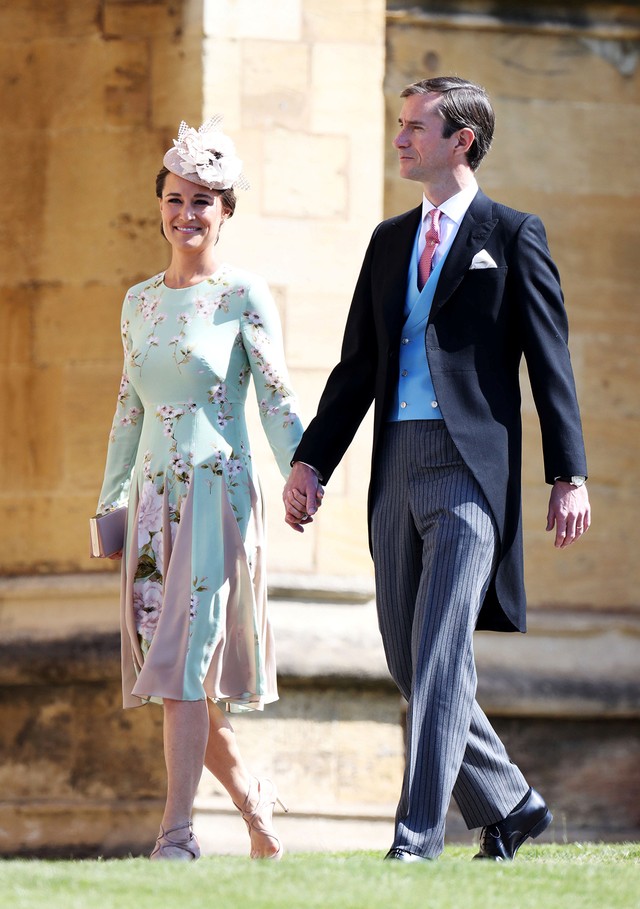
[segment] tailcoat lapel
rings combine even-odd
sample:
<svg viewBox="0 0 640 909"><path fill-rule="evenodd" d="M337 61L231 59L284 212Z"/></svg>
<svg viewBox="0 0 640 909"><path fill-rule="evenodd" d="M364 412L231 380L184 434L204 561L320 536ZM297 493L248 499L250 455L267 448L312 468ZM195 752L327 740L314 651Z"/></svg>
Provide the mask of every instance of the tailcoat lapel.
<svg viewBox="0 0 640 909"><path fill-rule="evenodd" d="M491 201L479 189L464 217L454 241L445 261L435 293L430 313L433 317L447 301L455 290L469 268L474 255L483 248L497 223L497 219L492 217L492 205Z"/></svg>
<svg viewBox="0 0 640 909"><path fill-rule="evenodd" d="M405 319L404 307L410 260L422 212L422 205L389 221L385 245L380 299L389 341L392 347L399 336ZM492 201L479 189L464 218L444 264L435 293L431 311L432 317L443 306L455 290L467 271L475 254L484 247L498 220L492 217Z"/></svg>
<svg viewBox="0 0 640 909"><path fill-rule="evenodd" d="M405 319L404 308L411 255L415 238L421 218L422 206L399 216L396 220L391 222L387 237L381 299L382 308L389 339L392 345L399 336Z"/></svg>

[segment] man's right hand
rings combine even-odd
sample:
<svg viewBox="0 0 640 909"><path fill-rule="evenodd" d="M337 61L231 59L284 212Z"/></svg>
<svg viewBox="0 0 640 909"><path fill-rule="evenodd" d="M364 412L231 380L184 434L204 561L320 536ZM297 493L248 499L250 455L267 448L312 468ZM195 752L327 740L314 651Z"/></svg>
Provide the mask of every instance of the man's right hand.
<svg viewBox="0 0 640 909"><path fill-rule="evenodd" d="M314 515L322 503L324 491L314 470L303 462L295 462L283 491L283 500L285 507L285 522L298 532L304 532L304 525L312 522Z"/></svg>

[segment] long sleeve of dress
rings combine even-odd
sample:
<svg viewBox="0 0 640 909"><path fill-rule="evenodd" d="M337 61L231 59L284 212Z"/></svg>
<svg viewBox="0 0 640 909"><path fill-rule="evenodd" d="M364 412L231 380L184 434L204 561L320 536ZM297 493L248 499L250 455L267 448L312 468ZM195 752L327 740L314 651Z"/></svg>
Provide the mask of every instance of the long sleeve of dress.
<svg viewBox="0 0 640 909"><path fill-rule="evenodd" d="M290 471L290 461L304 431L297 411L297 400L291 386L285 361L281 325L276 305L265 281L254 278L248 291L247 305L242 314L241 327L242 337L254 381L262 425L281 473L286 478Z"/></svg>
<svg viewBox="0 0 640 909"><path fill-rule="evenodd" d="M122 329L124 352L124 362L116 408L109 437L105 470L103 483L99 498L98 513L104 513L122 505L127 504L132 472L135 461L142 425L144 410L142 402L130 381L128 370L128 323L124 319Z"/></svg>

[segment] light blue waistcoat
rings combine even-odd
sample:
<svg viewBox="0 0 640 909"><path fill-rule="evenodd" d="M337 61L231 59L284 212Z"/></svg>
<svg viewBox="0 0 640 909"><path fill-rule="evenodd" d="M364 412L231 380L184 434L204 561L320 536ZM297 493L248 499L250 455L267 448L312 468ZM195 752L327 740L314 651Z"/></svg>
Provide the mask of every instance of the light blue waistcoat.
<svg viewBox="0 0 640 909"><path fill-rule="evenodd" d="M418 291L418 235L416 237L409 268L409 276L404 311L406 320L402 330L399 357L399 369L396 393L387 418L391 421L434 419L442 419L442 414L437 403L426 354L425 339L426 326L439 277L446 255L435 266L422 290Z"/></svg>

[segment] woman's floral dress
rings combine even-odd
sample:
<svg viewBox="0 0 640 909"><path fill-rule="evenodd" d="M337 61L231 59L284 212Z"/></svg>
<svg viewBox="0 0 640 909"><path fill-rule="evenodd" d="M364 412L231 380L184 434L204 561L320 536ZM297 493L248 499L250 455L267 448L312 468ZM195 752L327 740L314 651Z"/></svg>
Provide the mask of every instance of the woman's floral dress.
<svg viewBox="0 0 640 909"><path fill-rule="evenodd" d="M99 513L128 503L128 525L123 558L121 609L123 688L124 707L164 698L193 701L209 696L231 710L258 709L277 698L274 645L266 609L265 554L261 492L253 470L245 417L245 401L251 377L255 385L262 423L281 472L286 477L302 431L285 365L278 312L265 282L256 276L224 265L210 278L190 288L172 289L164 285L162 273L129 289L122 312L124 368L110 439Z"/></svg>

